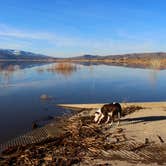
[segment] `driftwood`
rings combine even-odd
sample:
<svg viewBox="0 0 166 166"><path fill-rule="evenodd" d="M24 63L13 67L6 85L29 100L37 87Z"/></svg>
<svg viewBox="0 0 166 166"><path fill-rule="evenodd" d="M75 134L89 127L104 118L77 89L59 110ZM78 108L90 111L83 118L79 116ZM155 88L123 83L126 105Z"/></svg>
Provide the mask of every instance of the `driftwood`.
<svg viewBox="0 0 166 166"><path fill-rule="evenodd" d="M146 142L141 142L132 139L127 136L124 129L122 128L113 129L105 125L97 125L92 122L92 117L86 116L79 116L75 115L68 119L66 119L66 132L55 138L50 138L41 142L34 144L24 146L20 146L9 148L3 151L0 157L0 165L51 165L55 165L59 166L64 165L82 164L85 165L97 163L96 159L101 159L104 161L121 160L125 160L129 162L136 162L140 161L146 163L151 163L155 162L161 164L166 162L165 154L166 156L166 146L164 142L160 136L157 137L163 142L161 146L149 141L147 137ZM142 109L132 105L131 111L129 107L125 110L124 115L128 114L137 110ZM93 160L94 163L92 163L92 158Z"/></svg>

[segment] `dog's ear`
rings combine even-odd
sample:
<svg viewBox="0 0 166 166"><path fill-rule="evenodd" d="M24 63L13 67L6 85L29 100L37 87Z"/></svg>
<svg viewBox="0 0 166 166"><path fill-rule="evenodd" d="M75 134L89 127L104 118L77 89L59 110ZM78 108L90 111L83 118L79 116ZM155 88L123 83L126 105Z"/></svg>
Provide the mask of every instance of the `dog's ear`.
<svg viewBox="0 0 166 166"><path fill-rule="evenodd" d="M99 116L101 113L101 109L98 109L93 113L97 116Z"/></svg>

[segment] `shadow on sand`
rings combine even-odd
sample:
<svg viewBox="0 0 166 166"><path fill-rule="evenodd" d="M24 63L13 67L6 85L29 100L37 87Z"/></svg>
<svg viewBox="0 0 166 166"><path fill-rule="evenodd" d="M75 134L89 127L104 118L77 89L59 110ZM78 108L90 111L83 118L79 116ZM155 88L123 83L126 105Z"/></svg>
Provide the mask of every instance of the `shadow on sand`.
<svg viewBox="0 0 166 166"><path fill-rule="evenodd" d="M158 121L162 120L166 120L166 116L146 116L148 117L144 117L132 118L128 118L121 120L125 122L127 121L128 122L136 123L147 122Z"/></svg>

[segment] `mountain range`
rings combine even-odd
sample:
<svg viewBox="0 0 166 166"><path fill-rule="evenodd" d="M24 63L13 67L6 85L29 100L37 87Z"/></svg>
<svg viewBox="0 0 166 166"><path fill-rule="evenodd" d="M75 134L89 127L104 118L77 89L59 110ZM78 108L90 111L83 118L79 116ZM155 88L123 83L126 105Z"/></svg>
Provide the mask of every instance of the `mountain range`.
<svg viewBox="0 0 166 166"><path fill-rule="evenodd" d="M0 49L0 59L3 60L21 60L19 59L24 60L40 60L52 58L50 57L45 55L33 53L31 52L24 51L9 49Z"/></svg>
<svg viewBox="0 0 166 166"><path fill-rule="evenodd" d="M150 53L131 53L127 54L115 55L110 55L104 56L94 55L86 54L82 56L79 56L70 58L68 59L73 59L78 60L78 59L82 60L86 59L91 60L96 59L100 60L109 59L132 59L139 58L137 59L145 58L149 58L147 59L154 58L166 58L166 53L164 52L152 52Z"/></svg>
<svg viewBox="0 0 166 166"><path fill-rule="evenodd" d="M160 58L166 58L166 54L165 52L161 52L143 53L133 53L129 54L115 55L110 55L104 56L94 55L86 54L82 56L73 57L67 58L59 58L51 57L46 55L33 53L31 52L18 50L10 49L0 49L0 60L48 60L52 61L61 60L103 60L108 59L112 60L125 59L143 59Z"/></svg>

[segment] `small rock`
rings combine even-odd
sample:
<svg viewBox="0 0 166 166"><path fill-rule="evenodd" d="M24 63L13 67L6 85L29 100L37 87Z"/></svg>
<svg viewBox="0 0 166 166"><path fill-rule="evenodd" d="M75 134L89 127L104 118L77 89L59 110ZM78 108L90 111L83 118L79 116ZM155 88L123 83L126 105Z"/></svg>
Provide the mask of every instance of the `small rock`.
<svg viewBox="0 0 166 166"><path fill-rule="evenodd" d="M34 121L32 124L32 129L34 129L38 128L38 126Z"/></svg>
<svg viewBox="0 0 166 166"><path fill-rule="evenodd" d="M52 98L53 97L46 95L48 94L42 94L40 97L41 100L51 100Z"/></svg>

